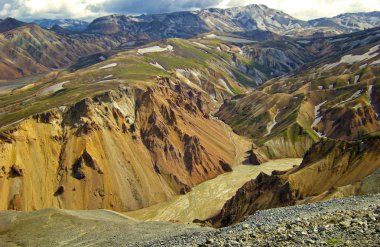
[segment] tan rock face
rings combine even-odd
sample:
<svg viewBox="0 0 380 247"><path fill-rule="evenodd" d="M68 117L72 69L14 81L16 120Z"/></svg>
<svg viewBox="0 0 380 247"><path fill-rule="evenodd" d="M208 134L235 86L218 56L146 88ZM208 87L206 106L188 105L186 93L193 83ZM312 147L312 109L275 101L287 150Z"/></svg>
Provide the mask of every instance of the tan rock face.
<svg viewBox="0 0 380 247"><path fill-rule="evenodd" d="M208 117L210 103L201 95L185 87L181 87L182 94L178 93L178 86L173 85L164 79L160 79L159 84L146 90L124 88L87 99L68 107L63 111L57 109L26 119L16 127L5 132L0 139L0 198L0 209L32 210L49 207L57 207L69 209L90 209L105 208L120 211L134 210L165 201L177 194L187 192L194 186L229 170L235 155L235 148L222 124Z"/></svg>
<svg viewBox="0 0 380 247"><path fill-rule="evenodd" d="M275 172L270 176L263 173L255 179L245 184L224 206L221 212L217 215L208 221L218 227L227 225L238 222L245 216L253 213L258 210L276 207L293 205L297 203L319 201L324 199L370 193L377 193L379 183L377 179L380 166L379 152L380 144L380 137L372 137L363 141L352 142L332 140L322 141L316 144L307 152L301 165L286 172Z"/></svg>

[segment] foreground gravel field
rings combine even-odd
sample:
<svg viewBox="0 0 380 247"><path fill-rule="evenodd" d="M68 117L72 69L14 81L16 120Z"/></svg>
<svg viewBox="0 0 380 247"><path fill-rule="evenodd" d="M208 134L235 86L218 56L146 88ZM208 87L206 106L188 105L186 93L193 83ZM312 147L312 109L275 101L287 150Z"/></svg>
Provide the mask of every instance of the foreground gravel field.
<svg viewBox="0 0 380 247"><path fill-rule="evenodd" d="M380 246L380 194L362 197L356 197L332 200L314 204L304 205L260 211L249 217L243 222L236 225L221 229L198 233L188 233L155 241L134 243L129 246Z"/></svg>

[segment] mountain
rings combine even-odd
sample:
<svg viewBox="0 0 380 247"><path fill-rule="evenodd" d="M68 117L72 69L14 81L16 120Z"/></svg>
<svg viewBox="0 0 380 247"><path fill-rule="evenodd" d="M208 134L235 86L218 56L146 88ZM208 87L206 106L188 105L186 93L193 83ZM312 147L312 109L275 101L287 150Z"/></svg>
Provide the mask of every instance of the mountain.
<svg viewBox="0 0 380 247"><path fill-rule="evenodd" d="M135 34L146 34L154 38L160 38L177 37L186 38L191 37L197 34L213 31L230 32L243 32L257 30L264 30L279 33L288 30L305 26L307 23L296 19L282 12L271 9L263 5L251 5L244 7L239 7L227 9L208 9L199 11L170 13L166 14L146 15L131 17L120 15L115 15L99 18L93 21L87 29L88 32L113 34L123 32Z"/></svg>
<svg viewBox="0 0 380 247"><path fill-rule="evenodd" d="M275 33L281 33L288 30L300 28L306 26L306 22L297 19L283 12L269 8L264 5L258 5L254 4L248 6L225 9L210 9L202 10L196 13L209 28L210 30L228 32L243 32L257 30L269 31Z"/></svg>
<svg viewBox="0 0 380 247"><path fill-rule="evenodd" d="M165 202L181 194L186 193L199 184L231 170L236 166L245 162L259 164L268 159L304 158L304 164L319 142L321 152L318 157L328 159L329 143L338 145L337 150L344 150L343 155L349 155L352 148L344 144L354 140L359 143L380 130L378 114L378 66L376 62L379 58L379 29L374 29L344 36L296 41L300 54L308 52L314 56L313 61L305 60L305 64L282 77L272 79L260 86L252 77L237 66L238 61L274 61L271 56L262 56L263 60L254 58L243 48L258 45L242 38L215 35L189 39L171 39L116 53L89 64L78 64L68 71L54 72L26 86L14 90L11 95L1 95L0 123L2 127L0 146L4 151L1 157L2 175L2 208L26 210L58 206L69 209L94 209L99 207L121 211L135 210ZM243 149L227 125L238 134L248 139L251 145ZM276 45L268 41L267 45L284 49L290 44L288 40L279 41ZM330 168L323 178L343 175ZM45 185L44 190L35 190L31 185L40 181ZM368 170L356 178L362 180L374 170ZM26 150L35 154L33 159L22 155ZM354 184L353 178L341 185ZM268 70L276 71L276 67L268 67ZM323 137L333 141L324 142Z"/></svg>
<svg viewBox="0 0 380 247"><path fill-rule="evenodd" d="M152 236L158 235L163 244L161 233L166 226L171 232L173 224L161 223L144 224L140 220L177 222L179 230L186 224L221 227L237 223L259 210L301 204L342 197L379 193L380 105L380 27L351 32L338 26L314 26L262 5L252 5L240 8L216 9L138 16L113 15L100 18L91 23L84 32L74 32L57 25L47 29L34 24L21 25L0 34L0 87L0 210L41 211L30 213L6 212L0 215L4 222L0 240L17 244L35 240L21 238L31 217L35 216L37 225L64 226L60 236L77 236L65 228L82 221L88 231L104 231L103 222L108 220L109 226L126 231L133 226L132 234L149 231ZM302 231L284 222L274 235L289 231L297 246L312 243L315 232L331 232L337 228L349 235L351 226L362 225L364 234L376 235L375 230L367 233L366 224L344 218L326 219L320 211L322 230L303 223L305 218L295 208L269 212L287 212L305 227ZM92 232L81 239L84 245L101 243ZM236 232L252 227L245 223L229 228ZM369 222L378 222L378 214L362 216ZM255 230L268 233L264 225L255 221ZM134 235L117 232L112 238ZM207 235L208 246L216 242ZM340 244L339 240L321 240ZM11 217L16 219L11 225L8 221ZM204 227L205 235L212 230Z"/></svg>
<svg viewBox="0 0 380 247"><path fill-rule="evenodd" d="M127 51L103 58L102 62L62 73L54 72L36 82L13 91L11 95L1 95L1 121L2 131L0 145L10 151L1 158L4 165L4 188L2 196L7 199L1 205L2 209L10 208L28 210L35 208L54 207L95 209L99 207L122 211L135 210L168 200L176 195L187 192L200 183L229 171L238 164L234 161L236 150L232 132L221 122L209 115L220 102L234 94L246 91L251 83L248 76L238 71L227 61L221 60L231 55L227 52L217 50L213 41L181 40L173 39ZM36 146L30 148L40 154L33 159L24 159L14 152L26 144L16 137L23 135L27 141L36 134ZM27 185L44 180L46 190L35 190ZM36 150L39 142L49 143L50 150ZM16 189L20 180L25 185ZM13 159L10 154L15 154L19 162ZM241 83L233 74L241 76ZM34 173L37 169L44 173ZM28 203L30 196L34 202Z"/></svg>
<svg viewBox="0 0 380 247"><path fill-rule="evenodd" d="M93 35L83 35L63 36L58 33L42 28L36 25L29 24L6 32L0 33L0 52L1 56L0 61L0 79L12 79L39 73L47 72L52 70L70 66L82 57L88 55L104 51L118 46L123 42L123 38L118 38Z"/></svg>
<svg viewBox="0 0 380 247"><path fill-rule="evenodd" d="M263 174L248 182L229 200L215 217L211 217L208 222L218 227L236 223L246 216L262 209L312 202L338 197L374 193L378 193L378 173L380 166L378 158L380 122L379 111L379 89L380 29L376 28L351 35L330 38L322 50L327 49L330 54L319 59L288 75L270 80L257 90L243 96L238 96L226 101L216 116L231 126L237 133L251 138L255 141L254 156L264 155L270 159L285 157L294 157L303 156L303 161L301 165L285 172L273 172L270 176ZM311 41L306 46L313 45Z"/></svg>
<svg viewBox="0 0 380 247"><path fill-rule="evenodd" d="M76 32L80 32L85 30L89 24L88 22L80 20L72 19L37 19L39 20L34 20L32 23L40 26L44 28L50 29L57 25L61 27L70 31Z"/></svg>
<svg viewBox="0 0 380 247"><path fill-rule="evenodd" d="M0 33L6 32L16 28L21 27L27 25L26 23L19 21L13 18L7 18L3 20L0 20Z"/></svg>
<svg viewBox="0 0 380 247"><path fill-rule="evenodd" d="M345 32L351 32L378 27L380 26L380 12L374 11L375 12L363 13L350 13L342 14L332 18L322 18L309 21L310 24L314 27L331 27L339 29Z"/></svg>
<svg viewBox="0 0 380 247"><path fill-rule="evenodd" d="M145 15L137 17L131 17L123 15L113 15L99 18L93 21L88 27L86 31L92 33L113 34L122 33L126 33L134 35L146 35L152 40L161 40L167 38L177 37L184 38L189 38L197 34L208 32L207 26L205 26L201 19L196 14L189 12L180 12L178 13L152 15Z"/></svg>
<svg viewBox="0 0 380 247"><path fill-rule="evenodd" d="M146 35L154 40L177 37L180 38L188 38L203 33L214 31L229 33L251 33L254 31L267 31L280 35L304 37L305 36L310 37L317 33L325 34L327 36L362 30L379 26L380 19L378 12L368 13L346 14L341 15L334 18L327 18L309 21L311 22L299 20L283 12L269 8L264 5L253 5L223 9L218 9L214 8L195 11L136 16L114 15L99 18L90 23L86 31L92 33L114 34L119 33L129 33L135 35Z"/></svg>

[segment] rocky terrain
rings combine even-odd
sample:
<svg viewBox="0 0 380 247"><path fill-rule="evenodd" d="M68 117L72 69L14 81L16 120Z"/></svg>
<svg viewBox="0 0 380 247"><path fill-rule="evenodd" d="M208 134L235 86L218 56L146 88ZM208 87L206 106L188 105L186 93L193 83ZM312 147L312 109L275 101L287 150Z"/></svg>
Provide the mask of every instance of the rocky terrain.
<svg viewBox="0 0 380 247"><path fill-rule="evenodd" d="M242 222L236 225L202 233L193 233L179 234L175 237L162 238L161 240L134 243L129 246L244 246L354 246L376 246L380 244L380 197L378 193L377 195L332 200L318 203L259 211L248 217Z"/></svg>
<svg viewBox="0 0 380 247"><path fill-rule="evenodd" d="M217 229L188 225L160 222L139 222L116 213L104 210L86 211L75 211L56 209L48 209L32 212L21 212L9 211L0 213L0 246L87 246L91 245L104 246L233 246L275 246L279 245L302 246L376 246L380 244L380 194L362 197L354 197L343 199L336 199L318 203L259 211L248 217L242 222L233 226Z"/></svg>

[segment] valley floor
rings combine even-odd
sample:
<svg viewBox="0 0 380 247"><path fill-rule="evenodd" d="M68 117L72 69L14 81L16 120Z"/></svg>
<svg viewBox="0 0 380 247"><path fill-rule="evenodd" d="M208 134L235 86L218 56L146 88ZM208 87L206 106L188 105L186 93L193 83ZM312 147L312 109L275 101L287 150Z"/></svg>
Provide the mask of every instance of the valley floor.
<svg viewBox="0 0 380 247"><path fill-rule="evenodd" d="M291 168L295 165L299 165L303 159L280 159L267 162L259 166L245 165L240 165L234 168L232 172L223 174L214 179L205 182L193 188L192 191L184 195L177 196L168 202L161 203L150 207L139 210L126 213L127 216L141 220L166 221L171 221L185 223L191 223L194 219L205 220L219 213L225 202L235 195L236 191L249 181L256 178L262 172L269 174L275 170L283 171Z"/></svg>

